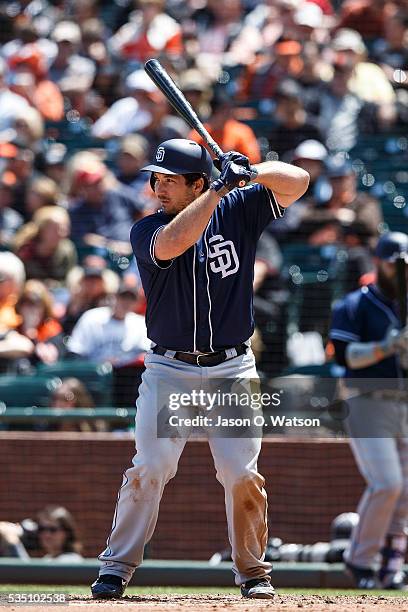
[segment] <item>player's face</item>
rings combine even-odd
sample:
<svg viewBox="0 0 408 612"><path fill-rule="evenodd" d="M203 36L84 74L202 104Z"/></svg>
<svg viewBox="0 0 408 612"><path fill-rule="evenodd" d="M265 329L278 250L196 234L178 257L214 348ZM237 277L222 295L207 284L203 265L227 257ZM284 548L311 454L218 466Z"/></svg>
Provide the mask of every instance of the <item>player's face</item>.
<svg viewBox="0 0 408 612"><path fill-rule="evenodd" d="M187 185L184 175L171 175L159 173L154 173L155 182L154 189L156 195L160 202L162 207L167 214L177 214L189 205L192 201L196 199L200 193L202 188L202 179L196 182L192 185Z"/></svg>
<svg viewBox="0 0 408 612"><path fill-rule="evenodd" d="M378 283L380 287L387 296L393 299L397 298L398 292L398 282L396 268L395 264L392 262L377 260L377 271ZM408 266L405 267L407 281L408 283Z"/></svg>

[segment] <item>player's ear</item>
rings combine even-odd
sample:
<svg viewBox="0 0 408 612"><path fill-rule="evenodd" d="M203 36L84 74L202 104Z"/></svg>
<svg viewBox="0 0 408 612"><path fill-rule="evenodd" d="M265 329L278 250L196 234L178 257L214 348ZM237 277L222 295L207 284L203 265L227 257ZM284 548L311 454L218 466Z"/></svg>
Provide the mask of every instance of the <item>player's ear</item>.
<svg viewBox="0 0 408 612"><path fill-rule="evenodd" d="M201 194L204 188L204 180L201 176L200 178L199 178L193 183L193 187L196 194L199 195Z"/></svg>

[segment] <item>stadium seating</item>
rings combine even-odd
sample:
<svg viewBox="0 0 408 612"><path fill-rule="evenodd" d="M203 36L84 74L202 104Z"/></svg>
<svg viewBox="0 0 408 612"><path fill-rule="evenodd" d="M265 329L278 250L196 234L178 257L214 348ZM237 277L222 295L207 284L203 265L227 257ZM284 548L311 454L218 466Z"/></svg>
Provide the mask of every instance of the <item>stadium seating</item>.
<svg viewBox="0 0 408 612"><path fill-rule="evenodd" d="M78 360L67 360L65 361L60 361L52 365L42 365L38 367L38 376L49 377L56 377L63 379L73 377L78 379L83 382L95 401L96 406L103 407L112 405L112 367L110 363L98 364L86 361Z"/></svg>
<svg viewBox="0 0 408 612"><path fill-rule="evenodd" d="M52 392L58 387L61 382L59 378L54 374L47 374L43 374L27 375L26 376L18 375L5 375L0 377L0 406L13 407L45 407L49 405L49 398Z"/></svg>

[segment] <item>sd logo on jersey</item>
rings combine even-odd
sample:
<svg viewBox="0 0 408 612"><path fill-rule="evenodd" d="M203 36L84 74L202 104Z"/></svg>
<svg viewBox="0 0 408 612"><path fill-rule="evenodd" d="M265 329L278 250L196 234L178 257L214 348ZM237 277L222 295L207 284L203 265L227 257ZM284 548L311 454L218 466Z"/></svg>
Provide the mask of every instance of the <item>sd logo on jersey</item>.
<svg viewBox="0 0 408 612"><path fill-rule="evenodd" d="M233 241L225 240L222 235L216 235L209 238L209 243L211 246L208 251L208 257L215 260L210 262L210 268L212 272L217 273L221 272L223 278L236 273L239 268L239 261Z"/></svg>

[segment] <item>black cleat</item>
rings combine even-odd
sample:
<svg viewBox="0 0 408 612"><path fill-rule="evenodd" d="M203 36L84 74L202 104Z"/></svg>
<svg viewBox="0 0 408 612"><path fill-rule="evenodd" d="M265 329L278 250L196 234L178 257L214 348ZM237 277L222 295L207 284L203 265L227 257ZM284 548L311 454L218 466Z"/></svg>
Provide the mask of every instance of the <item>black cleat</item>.
<svg viewBox="0 0 408 612"><path fill-rule="evenodd" d="M91 586L92 595L94 599L117 599L122 597L125 591L127 584L127 582L119 576L111 574L105 574L98 577L98 578Z"/></svg>
<svg viewBox="0 0 408 612"><path fill-rule="evenodd" d="M259 578L257 579L250 580L245 583L241 585L241 593L244 598L259 599L270 599L274 598L275 592L274 587L272 586L267 578Z"/></svg>
<svg viewBox="0 0 408 612"><path fill-rule="evenodd" d="M391 573L387 573L381 578L382 588L388 590L393 590L408 591L408 586L405 581L406 575L402 571Z"/></svg>
<svg viewBox="0 0 408 612"><path fill-rule="evenodd" d="M381 589L382 586L375 572L370 568L365 568L353 565L353 564L346 562L345 565L347 573L350 575L357 589L372 590L377 589Z"/></svg>

